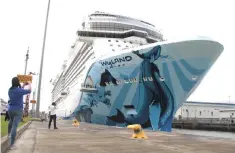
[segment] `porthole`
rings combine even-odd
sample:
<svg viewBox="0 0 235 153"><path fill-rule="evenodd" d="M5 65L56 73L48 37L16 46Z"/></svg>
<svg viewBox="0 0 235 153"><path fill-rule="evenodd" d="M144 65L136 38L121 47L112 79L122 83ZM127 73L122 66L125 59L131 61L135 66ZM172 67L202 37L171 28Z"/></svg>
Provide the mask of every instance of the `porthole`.
<svg viewBox="0 0 235 153"><path fill-rule="evenodd" d="M115 51L113 48L112 51Z"/></svg>
<svg viewBox="0 0 235 153"><path fill-rule="evenodd" d="M108 40L108 42L111 42L111 40Z"/></svg>
<svg viewBox="0 0 235 153"><path fill-rule="evenodd" d="M163 77L158 78L161 80L159 81L165 81L165 78Z"/></svg>
<svg viewBox="0 0 235 153"><path fill-rule="evenodd" d="M192 80L196 80L197 78L197 76L193 76L192 79Z"/></svg>

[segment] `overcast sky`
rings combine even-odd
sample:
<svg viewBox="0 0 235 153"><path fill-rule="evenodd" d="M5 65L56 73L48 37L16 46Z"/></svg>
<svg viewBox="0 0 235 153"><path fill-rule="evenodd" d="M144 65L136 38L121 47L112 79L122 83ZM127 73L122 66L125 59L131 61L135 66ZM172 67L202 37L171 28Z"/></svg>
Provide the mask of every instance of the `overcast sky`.
<svg viewBox="0 0 235 153"><path fill-rule="evenodd" d="M190 100L218 102L228 102L231 95L231 102L235 100L234 88L235 84L234 80L235 76L233 65L235 64L235 48L233 43L235 34L235 26L234 19L235 11L233 1L227 0L164 0L146 0L142 1L130 0L126 1L118 0L114 1L108 0L87 0L83 1L77 0L51 0L51 4L49 18L45 52L41 98L41 110L45 110L51 101L51 88L49 82L60 70L63 60L66 59L68 52L76 37L76 31L81 27L81 23L84 17L95 11L102 11L110 13L119 14L141 19L154 24L159 29L161 29L165 39L186 38L189 36L207 36L218 41L224 45L224 51L201 84L189 99ZM8 0L0 2L0 68L1 72L0 81L0 97L6 100L8 99L7 91L11 84L11 79L18 74L24 74L25 57L26 51L29 46L30 54L28 64L28 72L39 72L39 68L42 48L44 29L48 0Z"/></svg>

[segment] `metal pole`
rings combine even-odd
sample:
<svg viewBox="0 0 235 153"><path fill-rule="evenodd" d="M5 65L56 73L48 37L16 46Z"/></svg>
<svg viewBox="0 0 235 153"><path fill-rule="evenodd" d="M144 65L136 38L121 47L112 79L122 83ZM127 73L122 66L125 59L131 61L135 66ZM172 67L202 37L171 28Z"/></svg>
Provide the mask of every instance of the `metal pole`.
<svg viewBox="0 0 235 153"><path fill-rule="evenodd" d="M34 93L33 101L34 100L36 100L36 98L35 98L37 95L38 79L39 74L37 74L39 73L35 74L37 78L36 79L36 85L33 93ZM37 104L33 103L32 106L33 113L33 117L36 117L36 113L35 106Z"/></svg>
<svg viewBox="0 0 235 153"><path fill-rule="evenodd" d="M28 105L29 95L30 94L26 95L25 101L25 105L24 112L23 116L28 116ZM28 62L27 64L29 57L29 47L28 47L26 55L25 64L24 76L25 75L26 75L27 70L27 66Z"/></svg>
<svg viewBox="0 0 235 153"><path fill-rule="evenodd" d="M25 67L24 75L26 75L27 67L27 62L29 58L29 48L28 46L27 54L26 54Z"/></svg>
<svg viewBox="0 0 235 153"><path fill-rule="evenodd" d="M45 27L44 36L43 45L42 49L41 60L40 68L39 79L37 95L37 100L36 104L37 102L36 113L36 117L39 117L40 113L39 115L40 111L40 97L41 83L42 75L43 65L44 55L45 41L46 39L47 25L49 13L50 4L50 0L48 1L48 5L46 19Z"/></svg>
<svg viewBox="0 0 235 153"><path fill-rule="evenodd" d="M35 112L34 111L35 107L34 109L35 104L33 102L32 104L32 110L31 108L32 112L32 117L35 117ZM33 100L35 100L35 90L33 93Z"/></svg>

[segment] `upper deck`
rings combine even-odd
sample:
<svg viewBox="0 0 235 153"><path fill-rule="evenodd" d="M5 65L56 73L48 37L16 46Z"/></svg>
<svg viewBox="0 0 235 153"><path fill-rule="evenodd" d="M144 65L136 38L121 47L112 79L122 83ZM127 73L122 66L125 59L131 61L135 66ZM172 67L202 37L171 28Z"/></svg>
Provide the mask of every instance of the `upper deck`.
<svg viewBox="0 0 235 153"><path fill-rule="evenodd" d="M140 20L124 16L111 14L99 12L95 12L95 13L89 15L87 19L82 23L82 29L78 30L77 34L80 36L94 37L98 37L119 38L125 38L133 36L144 38L150 43L161 41L163 41L163 36L160 32L156 30L155 26L147 22Z"/></svg>

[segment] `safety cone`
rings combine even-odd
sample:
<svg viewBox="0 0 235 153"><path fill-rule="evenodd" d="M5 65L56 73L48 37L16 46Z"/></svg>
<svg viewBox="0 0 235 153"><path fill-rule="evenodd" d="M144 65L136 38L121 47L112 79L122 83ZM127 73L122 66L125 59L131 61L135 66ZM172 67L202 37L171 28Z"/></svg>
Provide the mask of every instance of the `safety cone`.
<svg viewBox="0 0 235 153"><path fill-rule="evenodd" d="M132 125L128 125L127 128L129 129L133 129L134 133L133 132L132 138L142 138L147 139L148 138L145 134L141 126L142 125L136 124Z"/></svg>

